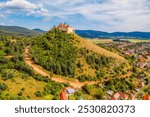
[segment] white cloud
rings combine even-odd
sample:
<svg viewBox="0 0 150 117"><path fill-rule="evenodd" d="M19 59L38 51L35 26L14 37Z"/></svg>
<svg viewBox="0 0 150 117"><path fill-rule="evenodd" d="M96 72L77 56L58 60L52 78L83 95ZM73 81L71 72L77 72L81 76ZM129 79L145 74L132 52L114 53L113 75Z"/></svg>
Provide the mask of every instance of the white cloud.
<svg viewBox="0 0 150 117"><path fill-rule="evenodd" d="M91 21L93 24L95 21L95 25L91 24L94 27L89 27L89 29L91 28L99 30L112 31L132 31L136 30L143 31L149 31L150 23L149 21L150 17L150 0L13 0L5 2L0 2L0 8L2 9L6 9L11 13L19 11L24 11L27 13L24 15L40 16L44 16L45 20L49 20L49 18L54 17L58 17L64 19L68 19L68 16L74 16L74 19L76 19L76 14L79 14L84 17L83 20L85 20L85 18L90 25Z"/></svg>
<svg viewBox="0 0 150 117"><path fill-rule="evenodd" d="M2 14L0 14L0 18L4 18L6 17Z"/></svg>
<svg viewBox="0 0 150 117"><path fill-rule="evenodd" d="M27 15L37 15L44 16L48 16L48 10L44 9L42 4L35 4L30 2L26 0L10 0L12 1L2 2L0 4L0 8L3 9L9 9L6 11L9 11L9 13L19 12L22 13L21 11L23 11L27 12Z"/></svg>
<svg viewBox="0 0 150 117"><path fill-rule="evenodd" d="M0 23L0 25L5 25L5 23Z"/></svg>
<svg viewBox="0 0 150 117"><path fill-rule="evenodd" d="M8 7L6 8L15 9L34 9L38 7L36 5L29 2L25 0L10 0L12 1L8 1L4 3L1 3L0 7L3 8Z"/></svg>
<svg viewBox="0 0 150 117"><path fill-rule="evenodd" d="M48 0L46 0L44 1L51 6L57 7L55 8L60 10L56 11L55 15L61 16L65 16L67 17L69 15L80 14L86 18L88 20L92 20L96 22L98 22L96 27L94 28L97 29L100 27L102 28L98 30L117 31L133 31L137 30L142 31L149 31L150 23L148 19L150 19L150 1L148 0L95 0L92 4L91 0L79 0L75 1L65 0L57 0L57 2L50 2L48 3ZM75 5L79 3L81 5Z"/></svg>

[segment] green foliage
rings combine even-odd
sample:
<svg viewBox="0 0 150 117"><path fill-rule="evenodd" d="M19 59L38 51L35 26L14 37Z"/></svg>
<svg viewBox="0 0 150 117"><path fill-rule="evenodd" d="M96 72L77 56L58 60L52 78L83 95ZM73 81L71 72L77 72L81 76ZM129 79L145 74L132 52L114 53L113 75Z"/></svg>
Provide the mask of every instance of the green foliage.
<svg viewBox="0 0 150 117"><path fill-rule="evenodd" d="M104 83L106 91L107 90L112 90L116 92L125 92L129 90L131 91L132 90L136 88L136 86L131 82L130 81L123 78L114 78L116 79L111 79L108 81L107 81Z"/></svg>
<svg viewBox="0 0 150 117"><path fill-rule="evenodd" d="M85 85L85 87L84 85L82 89L83 93L90 95L90 97L91 95L93 99L99 99L99 100L103 99L104 93L102 89L101 89L96 85Z"/></svg>
<svg viewBox="0 0 150 117"><path fill-rule="evenodd" d="M0 94L3 90L4 92L7 88L7 85L5 83L1 83L0 81Z"/></svg>
<svg viewBox="0 0 150 117"><path fill-rule="evenodd" d="M35 93L36 97L42 97L43 95L40 91L36 91Z"/></svg>
<svg viewBox="0 0 150 117"><path fill-rule="evenodd" d="M50 81L49 77L46 77L36 74L32 77L38 81L50 82L48 81Z"/></svg>
<svg viewBox="0 0 150 117"><path fill-rule="evenodd" d="M46 94L51 94L57 97L59 97L60 94L64 86L62 84L54 82L50 82L52 83L49 83L45 86L44 91Z"/></svg>
<svg viewBox="0 0 150 117"><path fill-rule="evenodd" d="M74 76L75 74L76 62L77 48L72 44L73 40L73 35L64 33L64 32L57 30L53 30L47 33L42 36L40 36L34 39L31 50L30 51L32 55L33 60L37 63L53 73L58 75L69 76Z"/></svg>
<svg viewBox="0 0 150 117"><path fill-rule="evenodd" d="M150 86L148 86L144 88L144 92L148 95L150 95Z"/></svg>
<svg viewBox="0 0 150 117"><path fill-rule="evenodd" d="M7 69L5 70L3 70L1 74L2 74L2 79L5 80L11 79L14 78L15 74L13 70Z"/></svg>
<svg viewBox="0 0 150 117"><path fill-rule="evenodd" d="M27 29L22 27L12 26L0 26L0 34L5 35L12 35L17 36L15 35L20 36L35 36L41 34L40 32L32 30Z"/></svg>
<svg viewBox="0 0 150 117"><path fill-rule="evenodd" d="M97 79L97 78L89 76L90 75L81 75L76 78L81 82L88 81L92 81Z"/></svg>
<svg viewBox="0 0 150 117"><path fill-rule="evenodd" d="M85 81L90 81L98 79L100 79L101 78L91 76L90 74L88 75L84 73L85 74L80 74L78 70L77 72L77 69L80 69L80 71L84 71L84 69L82 69L83 65L81 62L76 59L81 58L85 59L85 61L91 68L91 69L99 71L104 71L105 68L109 69L112 64L113 64L115 60L113 58L100 55L84 48L80 48L76 47L75 43L75 39L74 35L70 34L67 34L61 31L57 30L52 30L43 35L35 38L30 49L30 51L32 58L35 62L36 63L40 65L52 73L59 75L71 77L76 78L80 81L82 82ZM101 77L100 74L99 77Z"/></svg>
<svg viewBox="0 0 150 117"><path fill-rule="evenodd" d="M31 79L34 81L32 78L33 78L39 82L40 81L42 82L40 83L41 85L43 81L48 85L45 85L45 91L43 92L37 92L39 91L35 90L35 95L41 99L44 99L45 94L46 95L50 95L54 98L52 99L59 99L59 94L62 89L65 86L62 84L56 83L51 81L49 78L50 77L44 77L35 73L33 69L27 65L26 64L24 60L24 51L26 46L31 43L32 39L18 37L8 36L2 36L0 35L0 57L0 80L1 78L2 82L6 82L8 84L12 82L13 84L16 83L16 85L17 85L16 78L18 82L18 80L20 80L24 79L24 82L28 82L25 84L28 84L29 82L29 87L32 83L32 81L30 85L30 82L27 81ZM14 92L9 92L9 88L7 94L4 92L7 88L6 84L2 83L0 83L0 99L17 100L29 99L33 99L32 94L29 97L27 94L26 98L24 95L26 95L26 91L24 91L27 86L26 86L16 93L16 91ZM6 80L11 79L14 78L13 80L7 81L3 81ZM51 73L50 76L53 76L53 73ZM64 85L67 86L69 86L69 84ZM1 51L2 52L4 53L1 54ZM18 79L21 78L23 79ZM56 95L55 93L56 91Z"/></svg>

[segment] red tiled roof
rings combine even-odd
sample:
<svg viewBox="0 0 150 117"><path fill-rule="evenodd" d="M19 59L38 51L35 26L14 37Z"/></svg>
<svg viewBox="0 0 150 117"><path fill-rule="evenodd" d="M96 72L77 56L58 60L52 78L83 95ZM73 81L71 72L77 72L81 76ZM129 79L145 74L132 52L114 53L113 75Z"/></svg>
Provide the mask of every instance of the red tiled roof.
<svg viewBox="0 0 150 117"><path fill-rule="evenodd" d="M140 61L144 61L147 60L143 57L139 58Z"/></svg>
<svg viewBox="0 0 150 117"><path fill-rule="evenodd" d="M112 98L112 100L118 100L123 99L124 100L128 98L129 97L125 94L121 92L117 92L119 93L115 93Z"/></svg>
<svg viewBox="0 0 150 117"><path fill-rule="evenodd" d="M62 24L57 27L66 28L67 28L67 25L63 24Z"/></svg>
<svg viewBox="0 0 150 117"><path fill-rule="evenodd" d="M150 100L150 95L145 95L143 98L143 100Z"/></svg>
<svg viewBox="0 0 150 117"><path fill-rule="evenodd" d="M121 98L126 99L128 96L125 94L121 92L119 93Z"/></svg>
<svg viewBox="0 0 150 117"><path fill-rule="evenodd" d="M68 100L68 96L67 96L66 92L62 91L60 95L60 99L63 100Z"/></svg>

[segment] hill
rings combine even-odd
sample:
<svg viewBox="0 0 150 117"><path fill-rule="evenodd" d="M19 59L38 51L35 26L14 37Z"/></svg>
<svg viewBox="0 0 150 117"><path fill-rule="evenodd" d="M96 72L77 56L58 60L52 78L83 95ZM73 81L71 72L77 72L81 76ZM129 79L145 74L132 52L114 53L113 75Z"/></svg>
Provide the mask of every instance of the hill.
<svg viewBox="0 0 150 117"><path fill-rule="evenodd" d="M41 29L37 28L36 29L32 29L35 31L40 33L44 33L47 32Z"/></svg>
<svg viewBox="0 0 150 117"><path fill-rule="evenodd" d="M117 38L121 37L126 38L137 38L150 39L150 32L115 32L111 33L99 31L91 30L76 30L76 34L77 34L83 37L88 38Z"/></svg>
<svg viewBox="0 0 150 117"><path fill-rule="evenodd" d="M57 30L52 30L40 36L35 38L32 42L32 44L30 48L30 54L32 58L35 63L41 66L48 71L49 71L55 75L59 75L73 79L77 79L82 82L83 81L92 81L110 78L111 77L117 77L118 75L122 75L122 73L128 69L128 65L125 59L122 57L118 55L99 47L84 39L74 34L67 34L64 32ZM117 73L113 72L115 70L119 71Z"/></svg>
<svg viewBox="0 0 150 117"><path fill-rule="evenodd" d="M83 99L109 99L107 93L108 90L112 90L115 92L120 92L129 93L134 91L138 87L137 75L146 76L141 72L136 73L138 74L132 73L132 69L124 58L118 55L108 51L93 44L87 40L75 34L67 34L61 31L57 30L52 30L39 36L31 38L27 38L14 36L10 36L0 35L0 95L0 99L5 99L11 100L26 99L30 100L32 99L59 100L61 92L68 87L73 87L78 91L69 97L69 99L79 99L83 96ZM102 88L104 84L105 88Z"/></svg>
<svg viewBox="0 0 150 117"><path fill-rule="evenodd" d="M0 34L3 35L11 35L15 36L13 35L18 36L28 36L28 37L32 36L36 36L41 34L41 32L33 30L28 29L26 28L15 26L0 26Z"/></svg>

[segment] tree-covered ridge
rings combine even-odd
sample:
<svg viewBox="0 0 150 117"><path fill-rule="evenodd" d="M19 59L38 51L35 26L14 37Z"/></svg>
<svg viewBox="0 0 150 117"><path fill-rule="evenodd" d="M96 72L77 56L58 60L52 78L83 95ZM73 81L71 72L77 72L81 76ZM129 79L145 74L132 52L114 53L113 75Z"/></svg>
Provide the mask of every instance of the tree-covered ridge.
<svg viewBox="0 0 150 117"><path fill-rule="evenodd" d="M120 66L115 64L117 60L116 59L111 57L107 57L104 55L97 54L97 53L93 51L86 48L80 47L80 42L81 41L77 40L76 35L72 34L66 34L66 33L59 30L54 29L46 33L41 36L35 38L32 42L30 49L30 53L32 58L34 62L40 65L44 68L52 73L59 75L66 76L72 78L76 78L80 81L85 81L100 80L103 78L107 78L118 75L122 75L123 71L126 66L125 65L121 65L120 64L121 68L117 67ZM114 74L116 73L112 73L116 70L120 73Z"/></svg>
<svg viewBox="0 0 150 117"><path fill-rule="evenodd" d="M53 30L49 32L41 36L40 36L33 41L31 51L31 55L34 61L45 68L46 69L54 73L55 74L66 76L70 75L70 76L74 77L75 73L76 62L77 54L77 49L73 44L73 35L64 33L64 32L57 30Z"/></svg>
<svg viewBox="0 0 150 117"><path fill-rule="evenodd" d="M0 34L3 35L19 36L23 36L28 37L36 36L41 34L44 32L40 32L36 30L31 30L23 27L13 26L1 26L0 24Z"/></svg>

